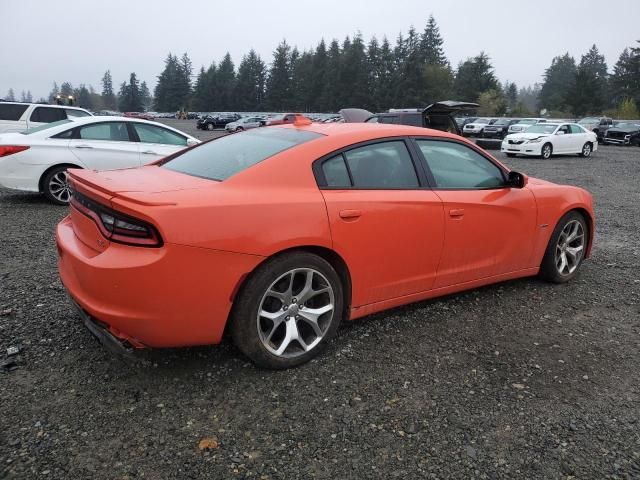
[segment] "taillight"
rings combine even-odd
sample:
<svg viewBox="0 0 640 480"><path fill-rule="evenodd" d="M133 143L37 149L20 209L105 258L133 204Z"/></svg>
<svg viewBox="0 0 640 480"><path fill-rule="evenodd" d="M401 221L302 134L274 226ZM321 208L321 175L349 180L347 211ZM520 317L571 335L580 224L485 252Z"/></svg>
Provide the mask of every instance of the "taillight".
<svg viewBox="0 0 640 480"><path fill-rule="evenodd" d="M81 194L74 190L71 199L70 204L80 212L92 219L96 224L103 235L110 240L119 243L137 246L152 247L161 247L162 241L156 229L151 225L139 219L134 218L113 210Z"/></svg>
<svg viewBox="0 0 640 480"><path fill-rule="evenodd" d="M4 146L0 146L0 157L4 157L7 156L24 151L30 148L29 146L11 145L6 145Z"/></svg>

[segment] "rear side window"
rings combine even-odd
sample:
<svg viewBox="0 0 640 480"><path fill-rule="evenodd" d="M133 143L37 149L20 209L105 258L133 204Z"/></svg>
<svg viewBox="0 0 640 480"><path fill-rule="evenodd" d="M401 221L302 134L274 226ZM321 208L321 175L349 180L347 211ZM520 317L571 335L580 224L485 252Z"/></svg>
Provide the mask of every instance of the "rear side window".
<svg viewBox="0 0 640 480"><path fill-rule="evenodd" d="M283 151L321 137L319 133L303 130L283 128L267 128L265 129L252 129L245 132L223 137L188 150L164 163L163 167L178 172L198 177L221 181Z"/></svg>
<svg viewBox="0 0 640 480"><path fill-rule="evenodd" d="M127 128L125 122L105 122L81 127L79 131L79 138L85 140L119 141L129 142L130 140Z"/></svg>
<svg viewBox="0 0 640 480"><path fill-rule="evenodd" d="M571 124L573 125L570 125L571 133L574 134L581 134L586 132L580 127L581 126Z"/></svg>
<svg viewBox="0 0 640 480"><path fill-rule="evenodd" d="M384 189L417 188L419 184L417 175L411 158L404 141L390 141L367 145L349 150L343 154L355 188L366 189Z"/></svg>
<svg viewBox="0 0 640 480"><path fill-rule="evenodd" d="M28 104L10 104L0 103L0 120L4 120L15 121L19 120L23 114L29 106Z"/></svg>
<svg viewBox="0 0 640 480"><path fill-rule="evenodd" d="M187 138L169 130L160 127L134 122L132 124L139 138L141 143L148 143L163 144L183 146L187 146Z"/></svg>
<svg viewBox="0 0 640 480"><path fill-rule="evenodd" d="M30 121L33 122L47 123L58 122L56 121L67 119L66 113L63 108L40 107L36 107L31 115Z"/></svg>
<svg viewBox="0 0 640 480"><path fill-rule="evenodd" d="M340 187L346 188L351 187L351 180L342 154L340 154L326 161L322 164L322 168L327 187L341 188Z"/></svg>
<svg viewBox="0 0 640 480"><path fill-rule="evenodd" d="M469 147L453 142L426 140L417 140L418 145L425 158L428 166L435 179L436 187L444 189L487 189L504 187L504 178L501 170L493 163Z"/></svg>

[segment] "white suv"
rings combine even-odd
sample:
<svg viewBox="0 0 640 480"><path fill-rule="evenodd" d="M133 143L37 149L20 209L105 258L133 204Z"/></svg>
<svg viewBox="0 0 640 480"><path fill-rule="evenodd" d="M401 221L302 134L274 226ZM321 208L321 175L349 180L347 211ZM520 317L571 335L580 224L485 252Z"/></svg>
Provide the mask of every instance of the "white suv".
<svg viewBox="0 0 640 480"><path fill-rule="evenodd" d="M93 116L90 112L81 108L68 106L0 101L0 133L15 132L23 131L29 128L36 127L41 125L71 118Z"/></svg>
<svg viewBox="0 0 640 480"><path fill-rule="evenodd" d="M508 134L519 133L524 132L530 127L537 124L546 122L546 119L540 118L525 118L516 123L509 126L508 130Z"/></svg>

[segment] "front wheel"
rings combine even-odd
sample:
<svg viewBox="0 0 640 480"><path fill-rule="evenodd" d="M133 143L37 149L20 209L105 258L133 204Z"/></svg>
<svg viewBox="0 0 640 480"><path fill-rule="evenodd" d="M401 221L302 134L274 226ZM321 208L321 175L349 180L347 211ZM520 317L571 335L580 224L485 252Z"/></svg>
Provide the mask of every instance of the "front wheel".
<svg viewBox="0 0 640 480"><path fill-rule="evenodd" d="M549 143L545 143L542 148L541 151L541 157L546 160L550 158L551 157L553 152L553 148L551 144Z"/></svg>
<svg viewBox="0 0 640 480"><path fill-rule="evenodd" d="M584 144L581 151L579 155L582 157L586 157L585 158L590 156L592 152L592 148L591 143L588 142Z"/></svg>
<svg viewBox="0 0 640 480"><path fill-rule="evenodd" d="M237 127L235 130L235 132L241 132L245 129L242 127Z"/></svg>
<svg viewBox="0 0 640 480"><path fill-rule="evenodd" d="M583 260L587 245L588 231L585 219L580 213L573 211L563 216L558 223L551 237L541 264L540 276L546 280L555 283L564 283L570 280L576 275Z"/></svg>
<svg viewBox="0 0 640 480"><path fill-rule="evenodd" d="M52 168L44 177L42 183L43 192L46 198L51 202L58 205L68 205L71 196L71 192L66 171L68 167L66 166Z"/></svg>
<svg viewBox="0 0 640 480"><path fill-rule="evenodd" d="M282 369L298 366L310 360L320 353L335 334L343 315L343 289L339 276L330 264L320 257L304 252L296 252L277 257L261 265L249 279L236 298L231 318L231 332L234 342L242 352L261 368Z"/></svg>

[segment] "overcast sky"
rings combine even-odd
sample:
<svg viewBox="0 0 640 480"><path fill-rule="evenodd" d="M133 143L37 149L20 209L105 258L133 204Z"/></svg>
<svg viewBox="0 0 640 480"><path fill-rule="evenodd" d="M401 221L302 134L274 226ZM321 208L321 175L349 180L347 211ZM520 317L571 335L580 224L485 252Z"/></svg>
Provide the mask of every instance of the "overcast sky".
<svg viewBox="0 0 640 480"><path fill-rule="evenodd" d="M374 34L380 39L385 35L393 42L400 31L405 33L411 25L421 32L430 14L435 16L445 42L445 51L453 66L483 50L490 55L498 79L514 81L520 86L538 82L554 56L567 51L578 59L594 42L605 56L611 70L622 50L640 39L640 0L618 0L607 10L608 1L600 0L577 0L562 2L551 0L520 1L434 0L234 0L230 1L122 0L0 0L0 98L12 87L18 96L22 90L31 90L35 98L48 95L54 81L91 84L100 92L100 80L105 70L111 69L115 88L133 71L153 89L168 51L179 55L187 51L196 69L219 59L229 50L237 66L243 54L253 47L269 64L274 47L284 38L301 49L314 47L322 37L328 40L361 32L366 42Z"/></svg>

